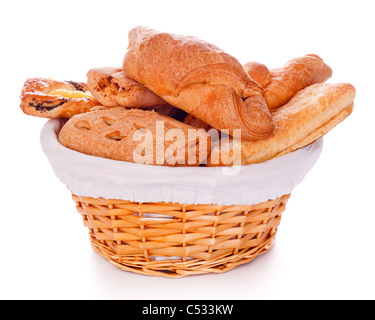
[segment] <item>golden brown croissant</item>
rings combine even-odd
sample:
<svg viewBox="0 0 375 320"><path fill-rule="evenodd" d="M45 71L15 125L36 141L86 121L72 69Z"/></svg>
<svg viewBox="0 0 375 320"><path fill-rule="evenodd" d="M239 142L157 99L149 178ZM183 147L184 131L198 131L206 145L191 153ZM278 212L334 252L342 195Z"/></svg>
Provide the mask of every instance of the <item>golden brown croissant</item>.
<svg viewBox="0 0 375 320"><path fill-rule="evenodd" d="M234 163L249 164L262 162L285 154L294 151L307 145L313 142L325 134L346 118L352 112L355 93L355 88L350 84L343 83L335 84L322 83L310 86L297 93L288 103L278 109L272 114L275 125L275 131L271 136L263 140L257 141L248 141L231 139L213 146L210 158L208 162L208 166L216 166L231 165ZM220 147L229 148L229 154L222 156L220 151Z"/></svg>
<svg viewBox="0 0 375 320"><path fill-rule="evenodd" d="M205 162L210 152L211 141L209 136L203 131L199 132L194 128L178 121L155 112L138 109L128 109L121 107L114 107L103 110L98 110L77 115L69 120L59 133L59 140L61 144L69 148L89 155L122 161L168 166L199 166L200 163Z"/></svg>
<svg viewBox="0 0 375 320"><path fill-rule="evenodd" d="M129 48L124 58L123 67L124 73L129 77L141 83L160 96L166 101L218 129L229 129L231 135L234 129L241 129L242 138L248 140L258 140L269 136L273 130L273 125L264 94L264 90L256 82L251 79L242 66L236 59L217 47L196 38L169 34L142 27L136 27L129 32Z"/></svg>
<svg viewBox="0 0 375 320"><path fill-rule="evenodd" d="M100 104L91 94L88 90L86 84L81 82L67 81L62 82L44 78L33 78L25 80L21 95L21 108L25 114L46 118L70 118L75 115L89 111L94 107L100 105Z"/></svg>
<svg viewBox="0 0 375 320"><path fill-rule="evenodd" d="M317 55L311 54L289 60L283 67L269 70L265 65L257 62L247 62L244 67L248 74L265 89L266 96L270 110L276 109L286 103L299 91L311 85L324 82L332 76L332 69Z"/></svg>
<svg viewBox="0 0 375 320"><path fill-rule="evenodd" d="M144 108L168 105L164 100L148 89L141 84L129 78L123 73L122 68L110 67L105 67L101 68L95 68L90 70L87 74L87 84L88 88L93 95L103 106L110 107L122 106L132 108Z"/></svg>

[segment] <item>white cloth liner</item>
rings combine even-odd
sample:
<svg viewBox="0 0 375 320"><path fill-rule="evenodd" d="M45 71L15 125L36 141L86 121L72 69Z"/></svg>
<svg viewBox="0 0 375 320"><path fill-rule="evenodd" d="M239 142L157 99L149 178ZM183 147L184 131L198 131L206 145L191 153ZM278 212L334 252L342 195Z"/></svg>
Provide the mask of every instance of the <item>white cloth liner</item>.
<svg viewBox="0 0 375 320"><path fill-rule="evenodd" d="M43 127L40 135L42 148L59 180L67 186L70 191L76 195L97 198L120 199L138 202L168 202L194 204L243 205L257 204L290 193L296 185L300 183L316 162L320 156L323 144L323 138L292 153L262 163L231 168L227 167L173 167L145 165L113 160L86 155L67 148L60 144L58 140L58 134L65 122L60 119L50 119Z"/></svg>

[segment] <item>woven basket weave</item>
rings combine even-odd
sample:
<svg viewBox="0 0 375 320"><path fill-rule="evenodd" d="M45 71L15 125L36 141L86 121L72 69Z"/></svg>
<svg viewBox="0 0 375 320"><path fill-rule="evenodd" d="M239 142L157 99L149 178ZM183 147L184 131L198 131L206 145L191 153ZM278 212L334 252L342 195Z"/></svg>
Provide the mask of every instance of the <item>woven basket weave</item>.
<svg viewBox="0 0 375 320"><path fill-rule="evenodd" d="M213 205L195 205L168 203L140 203L121 200L111 200L99 198L92 198L73 195L73 199L76 203L78 212L82 215L84 226L88 227L91 243L94 250L120 269L148 275L178 278L190 275L210 273L222 273L249 262L258 256L268 251L271 247L289 195L285 195L277 199L254 205L235 205L231 206Z"/></svg>

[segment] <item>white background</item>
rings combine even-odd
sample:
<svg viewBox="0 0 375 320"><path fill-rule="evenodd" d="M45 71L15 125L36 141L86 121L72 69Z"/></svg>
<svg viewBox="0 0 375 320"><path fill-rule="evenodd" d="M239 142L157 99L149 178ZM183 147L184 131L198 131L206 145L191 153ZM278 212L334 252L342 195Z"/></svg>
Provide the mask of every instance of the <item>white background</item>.
<svg viewBox="0 0 375 320"><path fill-rule="evenodd" d="M374 93L375 51L373 46L375 26L372 1L194 1L34 1L4 1L0 3L1 48L0 55L1 129L0 284L0 298L6 299L375 299L374 178L374 120L375 116ZM19 108L19 95L26 78L38 76L64 80L85 81L88 69L108 65L120 65L127 46L127 31L137 25L145 25L166 32L196 36L213 43L235 56L241 63L255 59L272 67L280 66L289 59L309 53L319 54L335 72L329 82L350 82L357 88L354 113L326 136L322 155L315 167L294 191L284 214L273 250L250 263L224 274L195 276L176 280L143 276L121 271L110 264L91 249L88 234L65 186L58 181L40 147L39 132L46 120L25 116Z"/></svg>

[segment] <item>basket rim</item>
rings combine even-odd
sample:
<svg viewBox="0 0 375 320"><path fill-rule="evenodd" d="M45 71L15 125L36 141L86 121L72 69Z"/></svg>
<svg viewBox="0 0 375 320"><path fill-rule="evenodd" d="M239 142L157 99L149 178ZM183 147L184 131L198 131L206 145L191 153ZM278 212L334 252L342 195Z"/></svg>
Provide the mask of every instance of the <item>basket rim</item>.
<svg viewBox="0 0 375 320"><path fill-rule="evenodd" d="M83 158L93 158L100 159L100 161L105 161L109 163L118 163L125 164L136 167L147 167L169 171L178 171L179 169L195 171L206 171L210 170L213 171L217 171L219 167L222 171L222 169L227 169L231 168L230 166L214 167L208 167L200 166L194 167L190 166L182 167L165 166L149 164L142 164L125 161L123 161L106 158L85 154L81 152L70 149L61 144L57 141L61 148L72 154L75 154ZM45 133L51 132L51 126L57 138L57 136L63 125L66 123L67 119L57 118L51 118L46 122L41 131L40 136L40 141L44 152L48 154L48 149L44 148L49 139L47 139ZM264 161L257 163L244 165L240 165L240 167L251 167L263 165L276 161L280 158L286 158L290 155L303 152L303 150L311 148L312 145L318 145L318 148L322 148L324 139L322 136L321 138L308 145L304 147L289 153L276 158Z"/></svg>
<svg viewBox="0 0 375 320"><path fill-rule="evenodd" d="M263 202L291 192L297 184L301 182L317 161L321 153L323 145L323 138L305 147L277 158L256 164L234 167L174 167L139 164L103 158L84 154L70 149L60 144L58 140L58 134L66 120L60 119L49 119L43 127L40 134L40 140L42 149L47 157L54 172L60 181L66 185L71 192L77 195L96 198L119 199L140 202L208 203L223 205L242 204L246 205Z"/></svg>

